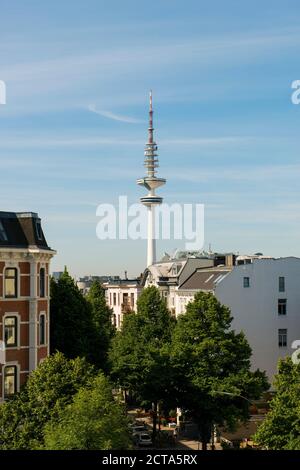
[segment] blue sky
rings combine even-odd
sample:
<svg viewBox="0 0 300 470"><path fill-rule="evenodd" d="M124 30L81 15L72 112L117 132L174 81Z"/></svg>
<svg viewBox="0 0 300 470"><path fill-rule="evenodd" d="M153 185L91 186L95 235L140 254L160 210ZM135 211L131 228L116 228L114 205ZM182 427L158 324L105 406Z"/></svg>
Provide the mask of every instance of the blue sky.
<svg viewBox="0 0 300 470"><path fill-rule="evenodd" d="M291 103L291 82L300 78L299 56L300 38L298 1L220 1L210 2L198 0L104 1L2 1L0 5L0 78L7 84L7 104L0 107L0 130L1 210L39 212L48 241L58 253L53 262L54 271L68 266L72 274L121 274L126 268L132 277L144 270L146 260L145 241L101 241L96 238L96 207L101 203L116 203L119 195L128 195L130 202L136 202L144 192L134 182L143 175L143 151L147 130L148 90L152 87L154 95L156 137L159 147L160 175L167 178L167 185L160 191L166 202L205 203L205 243L217 251L258 252L275 256L300 255L299 144L300 107ZM158 253L184 247L183 243L173 240L158 242Z"/></svg>

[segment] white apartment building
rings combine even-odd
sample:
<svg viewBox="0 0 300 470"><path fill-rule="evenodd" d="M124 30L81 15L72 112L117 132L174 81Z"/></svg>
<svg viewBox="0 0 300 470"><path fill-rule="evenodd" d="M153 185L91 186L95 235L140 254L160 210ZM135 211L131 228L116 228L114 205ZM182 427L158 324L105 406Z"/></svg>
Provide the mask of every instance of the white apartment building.
<svg viewBox="0 0 300 470"><path fill-rule="evenodd" d="M113 311L113 321L117 329L120 329L123 321L124 315L132 311L136 311L137 303L138 298L142 290L139 279L128 280L130 279L125 279L110 283L105 286L106 290L106 295L107 303Z"/></svg>
<svg viewBox="0 0 300 470"><path fill-rule="evenodd" d="M293 342L300 339L300 259L293 257L275 259L258 256L237 257L236 264L230 268L225 266L196 270L186 281L176 288L176 298L175 303L176 315L184 313L187 303L193 300L195 293L199 291L208 291L214 293L220 302L230 308L233 318L232 326L235 330L244 332L252 349L252 368L266 371L271 382L276 371L278 359L294 353Z"/></svg>

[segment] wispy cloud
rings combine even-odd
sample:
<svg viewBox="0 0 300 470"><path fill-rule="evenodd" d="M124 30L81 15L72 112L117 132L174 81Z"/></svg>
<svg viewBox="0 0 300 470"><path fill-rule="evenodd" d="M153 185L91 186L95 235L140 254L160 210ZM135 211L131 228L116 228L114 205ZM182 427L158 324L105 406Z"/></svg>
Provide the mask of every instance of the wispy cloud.
<svg viewBox="0 0 300 470"><path fill-rule="evenodd" d="M273 164L271 165L256 165L231 168L229 167L219 167L194 169L190 170L185 168L180 167L171 169L167 175L169 179L190 182L203 182L220 180L235 181L235 182L244 181L260 182L291 179L299 180L300 170L300 164L277 165Z"/></svg>
<svg viewBox="0 0 300 470"><path fill-rule="evenodd" d="M192 138L194 137L186 138L162 139L158 142L162 145L170 145L199 146L203 147L210 146L219 146L235 144L248 143L258 140L254 137L248 136L250 137L244 136L226 136L220 137L200 137Z"/></svg>
<svg viewBox="0 0 300 470"><path fill-rule="evenodd" d="M28 137L28 138L20 136L15 138L1 138L1 149L8 148L41 148L78 147L105 146L124 145L128 146L139 145L143 146L144 142L143 140L126 139L105 137L95 137L91 136L83 137L67 136L64 138L60 138L48 136L38 138L32 137Z"/></svg>
<svg viewBox="0 0 300 470"><path fill-rule="evenodd" d="M119 81L120 73L126 73L126 84L134 78L135 88L139 89L136 82L137 74L141 78L152 77L156 79L165 75L166 71L175 66L177 74L181 76L186 67L196 68L199 63L207 68L228 65L255 63L258 59L276 57L279 51L290 51L291 47L296 48L300 43L300 30L280 31L273 31L237 34L230 34L211 37L190 37L184 40L173 38L168 41L161 39L150 45L146 42L128 47L123 46L113 47L109 50L92 50L87 53L71 54L58 50L48 51L52 59L28 60L20 60L14 63L4 57L0 58L1 76L13 89L14 96L32 97L41 93L54 92L70 93L75 90L78 96L82 83L90 83L101 78L103 100L107 94L107 88ZM123 117L104 111L111 118ZM156 65L155 72L153 72L152 57ZM109 98L114 98L112 93Z"/></svg>
<svg viewBox="0 0 300 470"><path fill-rule="evenodd" d="M46 135L38 137L32 136L26 136L23 134L14 134L13 137L0 135L1 141L1 148L20 148L57 147L100 146L107 145L112 146L116 145L129 146L144 146L145 140L140 139L117 137L96 136L90 135L85 136L73 135L67 135L61 138L56 136ZM253 142L257 139L256 138L247 136L217 136L213 137L193 138L194 137L183 138L174 138L162 139L158 142L161 146L165 145L169 147L174 146L216 147L229 146Z"/></svg>
<svg viewBox="0 0 300 470"><path fill-rule="evenodd" d="M145 122L142 120L131 117L113 113L109 111L102 110L96 109L96 105L92 104L88 105L88 110L103 117L117 121L128 123L133 123L133 124Z"/></svg>

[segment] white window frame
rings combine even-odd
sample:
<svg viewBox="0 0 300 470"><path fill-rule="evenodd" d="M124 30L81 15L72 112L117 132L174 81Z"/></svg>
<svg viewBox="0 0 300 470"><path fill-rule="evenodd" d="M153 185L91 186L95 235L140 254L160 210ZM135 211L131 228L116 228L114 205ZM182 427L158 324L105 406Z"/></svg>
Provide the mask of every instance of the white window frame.
<svg viewBox="0 0 300 470"><path fill-rule="evenodd" d="M8 317L17 317L17 345L15 346L8 346L5 344L5 348L8 350L19 349L20 347L20 335L21 319L20 314L17 312L5 312L5 313L2 318L2 336L4 343L5 343L5 318Z"/></svg>
<svg viewBox="0 0 300 470"><path fill-rule="evenodd" d="M20 364L16 361L10 361L3 365L2 366L1 373L2 371L2 399L3 401L9 399L8 397L5 397L5 386L4 388L5 380L5 368L8 367L15 366L16 368L16 392L17 394L20 390Z"/></svg>
<svg viewBox="0 0 300 470"><path fill-rule="evenodd" d="M3 269L2 276L3 285L2 286L3 299L10 301L11 300L15 300L20 298L21 297L20 286L21 286L20 279L21 275L20 274L20 269L17 263L8 263L7 265L6 263ZM6 269L16 269L17 271L17 296L15 297L6 297L5 292L6 294L5 285L5 280L6 278L5 273Z"/></svg>

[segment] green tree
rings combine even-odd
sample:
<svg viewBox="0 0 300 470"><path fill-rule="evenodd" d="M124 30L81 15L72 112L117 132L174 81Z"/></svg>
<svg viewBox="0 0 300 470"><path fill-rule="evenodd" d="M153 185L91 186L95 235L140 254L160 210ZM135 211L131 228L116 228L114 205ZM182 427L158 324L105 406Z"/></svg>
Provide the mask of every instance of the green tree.
<svg viewBox="0 0 300 470"><path fill-rule="evenodd" d="M191 414L198 424L202 448L206 449L210 439L213 425L226 425L232 428L238 420L248 419L249 413L249 403L242 396L249 399L257 399L268 386L265 374L259 371L251 372L250 365L251 349L243 333L236 333L230 329L232 318L229 309L219 303L215 296L209 293L200 292L195 295L194 301L188 304L185 314L180 316L173 333L171 352L172 366L177 383L174 387L174 393L178 399L178 405L185 411Z"/></svg>
<svg viewBox="0 0 300 470"><path fill-rule="evenodd" d="M46 424L44 431L44 449L51 450L91 450L128 449L130 446L130 438L127 418L123 408L116 400L113 396L111 385L102 373L96 377L87 385L79 390L73 398L73 402L59 412L57 418Z"/></svg>
<svg viewBox="0 0 300 470"><path fill-rule="evenodd" d="M91 347L92 362L105 371L107 371L108 352L111 341L115 333L115 328L112 322L112 311L106 303L105 292L103 288L98 281L94 281L92 284L88 294L86 298L90 306L93 324L95 329L94 342Z"/></svg>
<svg viewBox="0 0 300 470"><path fill-rule="evenodd" d="M270 403L270 410L264 421L259 428L254 438L257 443L272 450L300 450L300 364L293 364L291 357L284 360L280 360L278 364L278 374L276 375L274 383L276 392Z"/></svg>
<svg viewBox="0 0 300 470"><path fill-rule="evenodd" d="M152 404L153 408L153 437L155 437L156 429L158 402L163 401L169 401L173 398L172 389L172 372L170 365L169 344L171 340L171 334L174 323L166 306L165 300L161 298L159 291L154 286L144 289L138 301L136 314L132 313L125 316L121 331L117 333L112 343L110 358L112 376L119 386L126 390L133 392L138 398L141 404L147 405Z"/></svg>
<svg viewBox="0 0 300 470"><path fill-rule="evenodd" d="M60 410L70 403L74 394L94 376L94 368L87 363L84 359L78 358L70 360L64 357L62 353L57 353L42 362L36 370L32 372L24 388L13 398L0 406L0 449L30 449L42 442L42 430L46 422L52 418L57 416Z"/></svg>
<svg viewBox="0 0 300 470"><path fill-rule="evenodd" d="M87 301L81 293L73 279L65 268L64 272L57 282L51 278L51 293L50 314L51 318L50 327L51 353L61 351L67 358L85 357L91 362L95 357L95 353L91 345L94 345L96 336L95 327L92 317L90 307Z"/></svg>

